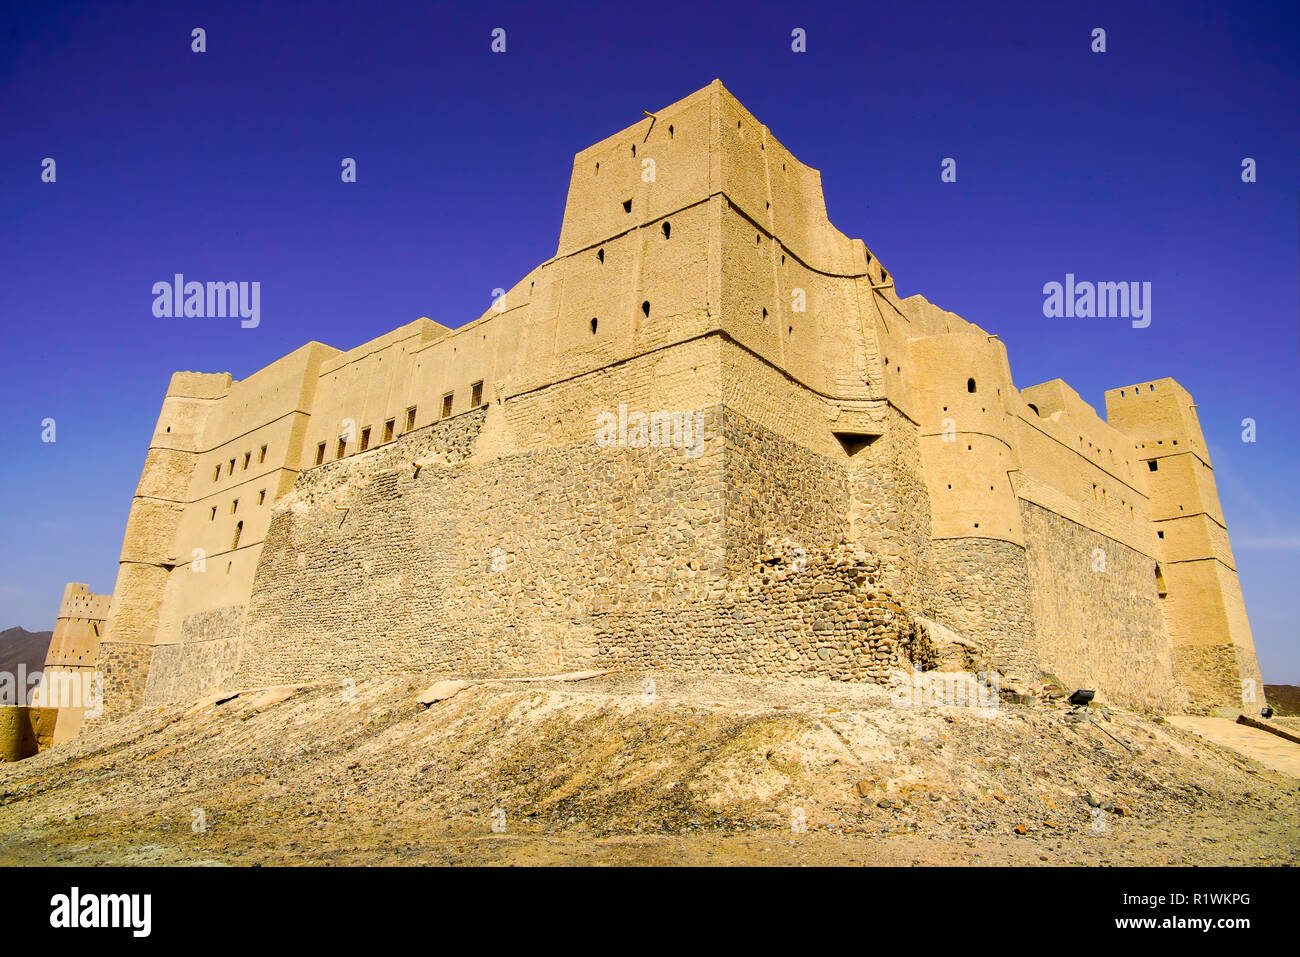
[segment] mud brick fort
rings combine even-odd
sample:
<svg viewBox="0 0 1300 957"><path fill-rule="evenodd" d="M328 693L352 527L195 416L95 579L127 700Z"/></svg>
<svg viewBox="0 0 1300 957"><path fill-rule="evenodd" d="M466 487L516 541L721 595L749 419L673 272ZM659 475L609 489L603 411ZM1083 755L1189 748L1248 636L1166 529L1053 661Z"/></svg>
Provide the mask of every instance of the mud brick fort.
<svg viewBox="0 0 1300 957"><path fill-rule="evenodd" d="M1017 389L999 338L918 296L899 298L892 275L860 240L846 238L828 220L818 172L801 163L717 81L576 155L557 250L475 320L453 330L423 317L345 352L314 341L246 377L178 371L170 380L132 504L112 598L69 586L50 653L50 666L102 671L107 715L231 687L330 680L400 671L484 674L595 667L883 681L898 667L996 669L1011 683L1051 676L1134 708L1240 708L1263 689L1213 472L1191 395L1170 377L1109 390L1104 419L1061 379ZM617 416L626 441L597 441L601 418ZM694 449L674 440L682 421L701 425Z"/></svg>

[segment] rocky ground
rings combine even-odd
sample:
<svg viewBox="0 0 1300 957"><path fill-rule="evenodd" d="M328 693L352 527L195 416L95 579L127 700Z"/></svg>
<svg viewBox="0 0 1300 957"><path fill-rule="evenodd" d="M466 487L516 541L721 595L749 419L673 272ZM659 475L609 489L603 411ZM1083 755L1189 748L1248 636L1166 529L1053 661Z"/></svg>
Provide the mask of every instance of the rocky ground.
<svg viewBox="0 0 1300 957"><path fill-rule="evenodd" d="M1041 701L992 707L901 707L897 695L877 686L663 676L604 675L577 681L483 681L426 707L416 699L432 678L396 677L348 685L245 693L226 701L149 710L95 725L74 742L0 769L0 864L318 864L425 863L448 864L1294 864L1300 862L1300 783L1154 716Z"/></svg>

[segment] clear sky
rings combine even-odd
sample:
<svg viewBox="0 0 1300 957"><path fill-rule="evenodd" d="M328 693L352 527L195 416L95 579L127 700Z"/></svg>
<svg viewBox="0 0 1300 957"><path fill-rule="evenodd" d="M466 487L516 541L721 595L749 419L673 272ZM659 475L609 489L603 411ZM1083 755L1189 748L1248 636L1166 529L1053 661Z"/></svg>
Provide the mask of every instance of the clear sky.
<svg viewBox="0 0 1300 957"><path fill-rule="evenodd" d="M422 315L455 327L482 313L491 295L555 252L572 154L718 78L801 159L822 171L831 221L877 253L905 296L916 292L1003 337L1019 387L1062 376L1100 410L1106 388L1172 375L1192 391L1209 445L1266 682L1300 683L1300 516L1296 427L1300 346L1300 4L694 3L508 4L258 3L9 3L0 27L0 383L5 444L0 457L0 627L50 628L66 580L111 592L128 508L171 371L228 371L239 379L312 338L345 349ZM262 323L153 317L151 286L179 272L196 279L260 281ZM1042 287L1069 274L1090 280L1151 282L1152 325L1142 330L1116 319L1045 318ZM357 159L358 183L340 182L342 158ZM943 158L957 160L957 183L940 182ZM207 53L191 52L192 28L205 28ZM492 29L506 29L506 53L490 52ZM1242 183L1242 160L1256 160L1257 182ZM1243 418L1256 420L1257 442L1242 442ZM806 30L807 52L791 51L793 29ZM44 158L56 160L56 182L41 182ZM1091 52L1096 27L1106 29L1106 53ZM45 418L56 420L56 442L41 441Z"/></svg>

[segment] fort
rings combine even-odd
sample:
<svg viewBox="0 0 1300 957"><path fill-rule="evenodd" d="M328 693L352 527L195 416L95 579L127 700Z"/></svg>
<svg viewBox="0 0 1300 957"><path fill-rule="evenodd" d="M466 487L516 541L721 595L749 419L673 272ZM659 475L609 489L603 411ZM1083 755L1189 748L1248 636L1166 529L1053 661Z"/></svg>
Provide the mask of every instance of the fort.
<svg viewBox="0 0 1300 957"><path fill-rule="evenodd" d="M575 155L557 249L478 318L453 329L423 317L345 351L313 341L248 376L175 372L167 389L131 507L112 596L68 587L48 663L103 673L105 714L201 696L215 689L343 679L379 673L524 674L553 669L598 668L885 682L901 668L997 673L1009 688L1056 682L1132 708L1203 711L1262 704L1262 683L1212 468L1191 395L1170 377L1108 390L1104 419L1062 379L1017 389L1001 340L917 295L899 298L893 276L870 250L829 223L820 181L717 81ZM692 444L600 440L624 408L700 424Z"/></svg>

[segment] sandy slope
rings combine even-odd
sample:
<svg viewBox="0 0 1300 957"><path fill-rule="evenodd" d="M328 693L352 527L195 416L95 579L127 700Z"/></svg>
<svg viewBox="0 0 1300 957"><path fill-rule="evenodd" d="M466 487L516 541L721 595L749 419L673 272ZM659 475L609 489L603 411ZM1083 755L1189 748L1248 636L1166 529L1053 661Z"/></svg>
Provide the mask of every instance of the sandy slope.
<svg viewBox="0 0 1300 957"><path fill-rule="evenodd" d="M246 693L224 703L146 711L95 727L72 744L0 770L0 863L839 863L1300 863L1300 783L1151 715L1078 713L1059 702L993 708L899 708L886 688L655 675L652 694L639 674L570 682L484 682L425 708L415 698L434 676L375 679L354 687L322 686L271 694Z"/></svg>

